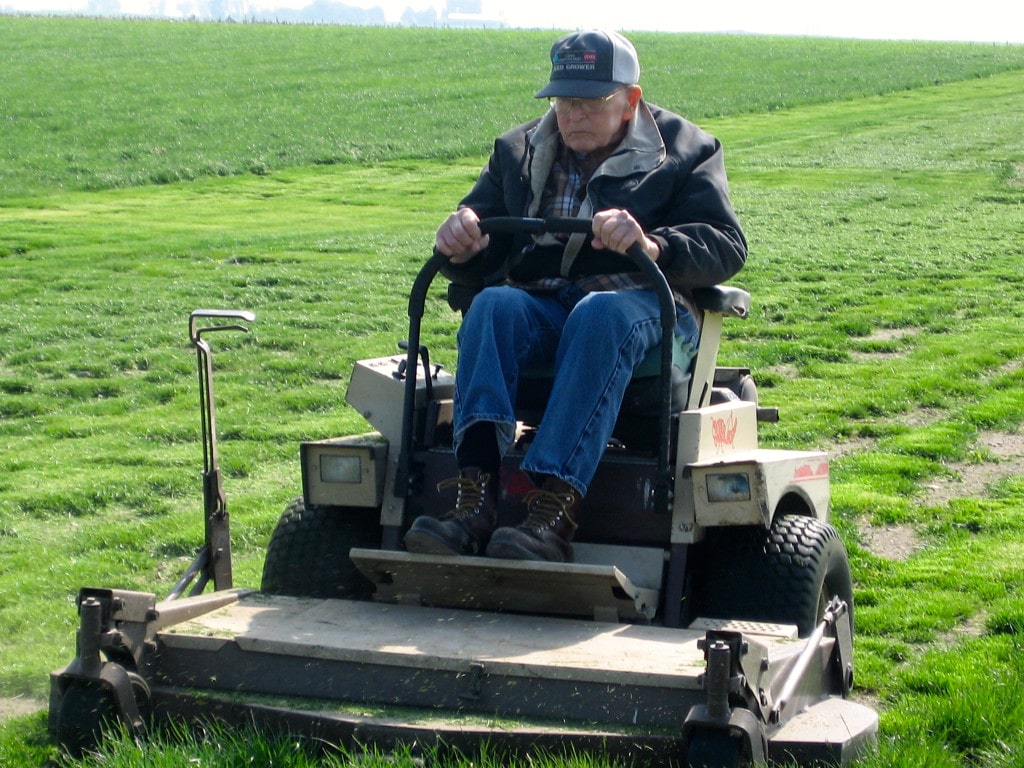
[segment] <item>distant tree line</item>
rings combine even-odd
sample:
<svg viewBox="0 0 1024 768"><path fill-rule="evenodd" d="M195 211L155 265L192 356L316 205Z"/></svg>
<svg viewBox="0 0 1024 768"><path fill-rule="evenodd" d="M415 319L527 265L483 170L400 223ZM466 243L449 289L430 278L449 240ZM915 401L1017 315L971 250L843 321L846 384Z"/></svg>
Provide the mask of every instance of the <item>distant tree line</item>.
<svg viewBox="0 0 1024 768"><path fill-rule="evenodd" d="M226 21L269 21L287 23L329 23L351 25L384 25L388 23L382 7L361 8L332 0L314 0L303 7L252 8L247 0L151 0L150 11L146 16ZM399 22L404 26L433 26L451 24L462 26L495 26L494 20L485 20L481 15L481 0L449 0L441 12L431 6L421 10L406 7ZM88 0L86 9L75 14L100 17L126 15L119 0ZM21 12L11 6L0 4L0 13L11 14Z"/></svg>

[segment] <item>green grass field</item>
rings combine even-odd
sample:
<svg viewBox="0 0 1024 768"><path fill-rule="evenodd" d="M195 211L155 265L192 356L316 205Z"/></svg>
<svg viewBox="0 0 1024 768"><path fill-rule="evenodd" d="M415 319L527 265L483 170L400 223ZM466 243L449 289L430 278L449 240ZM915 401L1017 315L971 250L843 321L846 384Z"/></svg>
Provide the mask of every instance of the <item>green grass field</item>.
<svg viewBox="0 0 1024 768"><path fill-rule="evenodd" d="M280 511L298 491L297 442L367 429L343 401L351 361L392 352L405 333L406 292L432 244L433 229L473 181L497 132L538 111L532 94L545 79L550 33L130 22L0 17L0 601L0 696L42 699L49 671L74 657L74 595L86 583L167 593L202 539L198 390L186 319L195 307L245 308L258 313L252 334L213 337L221 459L233 525L236 583L257 587L264 549ZM734 200L751 242L751 260L735 281L754 295L752 318L729 324L722 362L753 367L765 404L780 407L782 421L762 428L763 444L833 450L833 516L848 545L856 584L858 694L882 712L881 750L863 766L1024 767L1024 385L1021 291L1024 275L1024 148L1018 105L1024 86L1024 47L636 33L648 99L686 114L723 139ZM202 734L159 751L118 742L96 765L231 765L244 763L248 741L223 734ZM0 723L0 765L49 765L57 759L41 714ZM426 326L433 358L453 368L455 322L438 289ZM265 748L275 764L302 766L306 758L269 738Z"/></svg>

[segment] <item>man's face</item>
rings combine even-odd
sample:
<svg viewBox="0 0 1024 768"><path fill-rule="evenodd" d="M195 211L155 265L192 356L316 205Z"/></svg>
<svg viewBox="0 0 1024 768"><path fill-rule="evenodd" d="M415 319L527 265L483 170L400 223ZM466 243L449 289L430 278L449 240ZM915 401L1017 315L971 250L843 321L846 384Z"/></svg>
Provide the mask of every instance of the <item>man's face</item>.
<svg viewBox="0 0 1024 768"><path fill-rule="evenodd" d="M575 99L561 98L553 100L559 130L566 146L577 152L593 152L617 144L625 134L628 122L632 117L640 97L640 89L636 86L619 88L606 99Z"/></svg>

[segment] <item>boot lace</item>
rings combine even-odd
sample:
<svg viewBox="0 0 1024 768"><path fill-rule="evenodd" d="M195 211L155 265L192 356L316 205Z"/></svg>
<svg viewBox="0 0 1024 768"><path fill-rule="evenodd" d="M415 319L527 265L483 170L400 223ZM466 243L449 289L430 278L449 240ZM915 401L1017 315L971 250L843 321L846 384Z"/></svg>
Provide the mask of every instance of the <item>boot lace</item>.
<svg viewBox="0 0 1024 768"><path fill-rule="evenodd" d="M518 527L531 530L538 531L544 528L553 528L562 517L571 525L573 532L579 526L567 512L576 499L569 493L562 494L540 489L533 489L525 495L524 500L529 511L527 518Z"/></svg>
<svg viewBox="0 0 1024 768"><path fill-rule="evenodd" d="M458 520L478 514L482 511L490 478L490 474L484 473L475 478L460 476L449 478L441 481L436 485L438 492L453 487L457 487L455 507L446 514L442 519L449 520Z"/></svg>

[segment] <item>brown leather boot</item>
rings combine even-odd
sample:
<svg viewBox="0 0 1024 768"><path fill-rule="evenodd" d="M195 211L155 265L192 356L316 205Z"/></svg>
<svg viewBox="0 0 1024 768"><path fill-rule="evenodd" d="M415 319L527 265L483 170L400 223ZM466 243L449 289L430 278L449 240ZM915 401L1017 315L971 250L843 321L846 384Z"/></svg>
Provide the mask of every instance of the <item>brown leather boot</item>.
<svg viewBox="0 0 1024 768"><path fill-rule="evenodd" d="M483 555L496 524L495 499L497 495L497 481L488 473L483 473L477 468L465 468L459 476L441 481L436 488L440 491L453 486L457 488L456 506L441 519L425 515L419 517L415 520L404 538L407 551L419 554L450 555Z"/></svg>
<svg viewBox="0 0 1024 768"><path fill-rule="evenodd" d="M554 477L547 477L540 488L529 491L525 497L528 513L526 519L516 527L503 527L493 532L485 554L491 557L509 559L557 562L573 562L573 551L571 541L577 527L577 518L582 499L578 491L570 485Z"/></svg>

